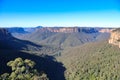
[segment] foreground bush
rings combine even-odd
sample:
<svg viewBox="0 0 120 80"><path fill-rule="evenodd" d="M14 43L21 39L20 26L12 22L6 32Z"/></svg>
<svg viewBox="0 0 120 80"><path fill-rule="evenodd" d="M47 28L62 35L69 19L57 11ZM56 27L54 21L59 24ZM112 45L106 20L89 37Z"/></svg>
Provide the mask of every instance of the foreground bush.
<svg viewBox="0 0 120 80"><path fill-rule="evenodd" d="M5 73L0 76L0 80L48 80L47 75L45 73L41 73L41 74L36 71L38 70L34 69L33 69L36 63L35 62L28 59L23 60L22 58L17 58L13 61L9 61L7 64L7 66L11 67L12 71L9 75L9 73Z"/></svg>

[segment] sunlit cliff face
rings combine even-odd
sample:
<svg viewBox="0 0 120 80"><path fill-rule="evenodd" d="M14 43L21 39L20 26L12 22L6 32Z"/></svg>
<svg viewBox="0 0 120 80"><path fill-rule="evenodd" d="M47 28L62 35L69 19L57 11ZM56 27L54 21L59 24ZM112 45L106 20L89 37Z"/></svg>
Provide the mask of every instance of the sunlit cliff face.
<svg viewBox="0 0 120 80"><path fill-rule="evenodd" d="M111 33L110 40L109 38L109 43L115 45L119 46L120 49L120 29L116 29L118 30L113 30Z"/></svg>
<svg viewBox="0 0 120 80"><path fill-rule="evenodd" d="M71 28L73 27L68 27L64 28L66 27L56 28L45 27L45 28L38 29L42 32L46 31L55 32L59 32L66 33L79 32L79 28L75 27Z"/></svg>
<svg viewBox="0 0 120 80"><path fill-rule="evenodd" d="M112 31L112 29L102 29L98 32L105 33L111 33Z"/></svg>
<svg viewBox="0 0 120 80"><path fill-rule="evenodd" d="M61 28L59 29L53 29L52 31L52 29L49 31L54 32L62 32L69 33L74 32L78 32L78 28Z"/></svg>
<svg viewBox="0 0 120 80"><path fill-rule="evenodd" d="M102 28L89 28L75 27L46 27L38 29L38 31L42 32L51 31L49 32L54 32L67 33L81 32L89 33L93 33L97 32L104 33L112 33L110 32L114 29L105 28L101 29Z"/></svg>

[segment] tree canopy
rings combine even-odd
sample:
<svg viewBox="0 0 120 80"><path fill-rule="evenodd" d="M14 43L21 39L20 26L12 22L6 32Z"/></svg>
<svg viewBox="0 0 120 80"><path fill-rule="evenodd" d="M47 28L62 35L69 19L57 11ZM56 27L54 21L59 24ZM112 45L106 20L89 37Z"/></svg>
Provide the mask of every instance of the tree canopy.
<svg viewBox="0 0 120 80"><path fill-rule="evenodd" d="M22 58L15 58L17 59L8 62L7 65L7 66L11 67L12 71L9 75L9 73L5 73L0 76L0 80L50 80L46 77L48 76L44 73L41 74L39 73L38 72L35 68L34 70L34 67L36 63L34 61L27 59L23 60Z"/></svg>

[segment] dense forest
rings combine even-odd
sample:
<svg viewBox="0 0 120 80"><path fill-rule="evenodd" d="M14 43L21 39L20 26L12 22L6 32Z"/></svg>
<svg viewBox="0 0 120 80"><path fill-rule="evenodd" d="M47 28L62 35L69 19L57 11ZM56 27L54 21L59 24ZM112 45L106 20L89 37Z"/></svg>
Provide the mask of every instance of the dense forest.
<svg viewBox="0 0 120 80"><path fill-rule="evenodd" d="M58 62L61 62L65 65L63 66L67 69L62 74L64 75L66 80L120 80L120 61L119 59L120 55L120 51L118 47L116 46L111 45L106 41L102 42L88 43L81 46L76 47L72 48L69 48L63 51L60 56L56 56ZM12 69L11 71L13 72L1 74L1 80L47 80L50 78L46 76L48 75L39 71L38 73L37 69L34 68L35 62L31 60L27 59L17 58L14 60L10 61L5 65L8 66ZM49 79L51 80L55 80L55 78L53 79ZM50 65L46 65L49 67L50 67ZM43 65L45 64L42 61ZM54 70L50 70L53 71L54 74ZM63 80L65 78L61 79ZM60 68L56 69L57 70ZM58 77L60 76L59 74ZM41 65L42 67L42 64ZM56 75L57 77L57 74ZM34 78L36 79L33 79Z"/></svg>
<svg viewBox="0 0 120 80"><path fill-rule="evenodd" d="M92 43L86 44L82 46L81 46L66 50L63 53L65 54L61 57L59 57L59 60L62 61L66 68L65 74L66 80L120 80L120 50L117 46L114 46L109 44L105 41L106 42Z"/></svg>

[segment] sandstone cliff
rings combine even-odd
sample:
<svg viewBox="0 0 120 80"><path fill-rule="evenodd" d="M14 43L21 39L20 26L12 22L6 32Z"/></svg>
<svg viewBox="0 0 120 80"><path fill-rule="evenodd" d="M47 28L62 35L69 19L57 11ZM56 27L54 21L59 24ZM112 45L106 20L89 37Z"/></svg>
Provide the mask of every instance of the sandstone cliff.
<svg viewBox="0 0 120 80"><path fill-rule="evenodd" d="M116 29L111 32L111 37L110 35L109 43L115 45L119 46L120 49L120 28L118 29Z"/></svg>
<svg viewBox="0 0 120 80"><path fill-rule="evenodd" d="M108 28L103 28L105 29L100 29L99 32L102 33L111 33L112 29Z"/></svg>
<svg viewBox="0 0 120 80"><path fill-rule="evenodd" d="M44 28L37 29L37 31L42 32L46 32L50 31L48 32L61 33L70 33L79 32L92 33L98 32L98 30L94 28L90 28L80 27L42 27Z"/></svg>

